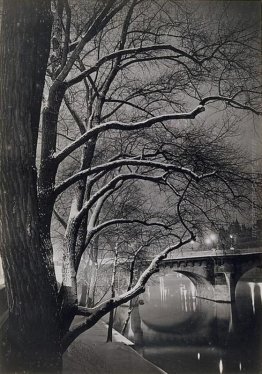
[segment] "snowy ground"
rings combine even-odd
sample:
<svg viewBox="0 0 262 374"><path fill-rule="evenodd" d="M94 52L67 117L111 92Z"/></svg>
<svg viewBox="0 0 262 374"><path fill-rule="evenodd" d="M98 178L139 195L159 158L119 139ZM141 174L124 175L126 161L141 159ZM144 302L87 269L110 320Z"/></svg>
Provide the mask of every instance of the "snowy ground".
<svg viewBox="0 0 262 374"><path fill-rule="evenodd" d="M148 361L146 360L130 347L122 342L119 342L121 336L117 335L118 342L106 343L107 328L103 322L99 322L93 327L78 338L70 347L64 355L63 362L63 374L165 374L165 372L158 368Z"/></svg>

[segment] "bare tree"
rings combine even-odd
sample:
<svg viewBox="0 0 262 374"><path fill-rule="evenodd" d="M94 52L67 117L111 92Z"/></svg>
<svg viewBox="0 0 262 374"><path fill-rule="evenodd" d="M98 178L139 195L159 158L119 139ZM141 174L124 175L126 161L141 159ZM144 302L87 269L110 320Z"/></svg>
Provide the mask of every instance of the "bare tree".
<svg viewBox="0 0 262 374"><path fill-rule="evenodd" d="M0 56L0 109L2 114L0 131L1 181L0 187L1 209L1 250L9 307L9 323L6 342L8 365L35 372L39 370L59 370L62 353L78 335L92 326L106 313L143 292L147 281L153 273L157 272L159 263L172 251L191 241L196 236L197 214L208 219L217 208L232 196L235 202L246 197L238 192L244 179L249 182L244 169L234 167L234 157L228 156L223 147L220 161L219 135L218 141L191 148L187 133L176 135L176 129L186 128L191 120L205 120L204 110L210 116L218 112L238 116L242 113L260 114L260 83L257 78L257 32L255 28L241 22L229 20L223 7L219 5L208 22L203 20L199 10L191 4L172 1L120 0L79 2L64 0L44 1L28 0L24 2L4 0ZM171 231L174 241L159 253L128 291L91 308L78 307L77 286L77 274L82 257L95 236L116 224L136 224L159 227ZM157 213L157 208L151 217L113 217L107 220L103 210L106 202L132 180L142 190L158 189L167 200L174 196L175 217ZM63 283L58 291L55 278L51 235L53 213L65 230L63 244ZM54 207L59 199L70 200L62 216ZM71 326L74 315L86 315L86 321L78 326ZM182 145L177 140L174 149L162 139L169 134L172 141L181 139ZM157 133L163 134L160 144L152 145ZM40 142L41 156L37 157L37 138ZM45 99L41 117L40 113L42 95ZM196 132L195 139L202 138ZM209 146L207 155L203 149ZM197 205L194 197L199 196Z"/></svg>

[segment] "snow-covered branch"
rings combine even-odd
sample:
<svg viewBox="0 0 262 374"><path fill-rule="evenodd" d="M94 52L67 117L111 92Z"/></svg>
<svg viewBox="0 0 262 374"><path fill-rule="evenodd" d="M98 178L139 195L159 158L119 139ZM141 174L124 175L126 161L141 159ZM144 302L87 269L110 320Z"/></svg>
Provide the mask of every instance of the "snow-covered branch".
<svg viewBox="0 0 262 374"><path fill-rule="evenodd" d="M65 158L91 138L97 135L102 132L109 130L119 130L128 131L137 130L145 128L149 128L157 123L164 122L170 120L189 119L193 119L199 114L205 110L204 105L197 105L192 111L183 113L175 113L165 114L158 116L153 117L142 121L131 123L126 123L118 121L110 121L99 125L89 130L75 141L70 144L59 152L55 153L53 157L56 161L58 163L62 162Z"/></svg>
<svg viewBox="0 0 262 374"><path fill-rule="evenodd" d="M204 98L200 101L200 105L206 106L205 105L210 102L222 101L227 103L239 109L247 110L252 112L258 115L261 115L262 113L254 108L246 104L243 104L235 99L235 96L234 98L222 96L220 95L216 95L212 96L208 96Z"/></svg>
<svg viewBox="0 0 262 374"><path fill-rule="evenodd" d="M129 219L119 218L117 219L113 219L102 223L94 227L90 230L89 234L91 237L93 236L100 231L112 225L121 224L132 224L137 223L146 226L156 226L161 227L167 230L171 230L172 228L169 226L161 222L148 222L143 220L135 219Z"/></svg>
<svg viewBox="0 0 262 374"><path fill-rule="evenodd" d="M121 184L118 184L115 188L108 191L102 196L99 199L93 211L89 220L88 225L87 232L88 230L87 241L87 246L89 239L89 235L91 240L91 238L90 234L92 231L99 219L99 216L104 204L108 197L112 195L115 192L121 187Z"/></svg>
<svg viewBox="0 0 262 374"><path fill-rule="evenodd" d="M98 173L104 171L110 171L119 167L124 166L141 166L164 170L164 171L169 172L181 173L190 177L197 181L204 178L209 177L215 174L215 172L199 175L187 168L178 166L173 164L168 164L166 163L147 160L139 159L141 160L135 159L124 159L120 160L117 160L86 169L79 172L70 177L63 182L58 185L55 189L56 197L67 188L85 176L87 176Z"/></svg>
<svg viewBox="0 0 262 374"><path fill-rule="evenodd" d="M131 173L127 174L121 174L112 179L112 180L105 185L92 196L83 206L81 210L80 210L74 220L80 222L83 217L90 208L103 196L108 193L108 191L114 190L119 184L119 183L123 183L124 181L134 179L148 181L156 183L163 183L165 175L156 176L152 176L144 175L136 173Z"/></svg>
<svg viewBox="0 0 262 374"><path fill-rule="evenodd" d="M195 107L192 111L183 113L175 113L165 114L153 117L142 121L131 123L126 123L118 121L110 121L99 125L91 129L86 132L76 140L59 152L58 152L53 156L56 162L59 163L65 159L66 157L92 137L97 135L102 132L109 130L116 130L129 131L141 129L145 128L149 128L157 123L164 122L169 120L188 119L193 119L205 110L205 105L211 102L219 101L223 101L235 106L236 108L241 109L248 110L256 114L260 115L262 113L255 109L245 104L242 104L234 98L222 96L216 95L218 96L208 96L202 99L199 105Z"/></svg>
<svg viewBox="0 0 262 374"><path fill-rule="evenodd" d="M71 329L65 337L63 342L63 346L64 350L83 332L90 328L99 320L106 314L111 310L127 302L140 294L144 292L146 283L153 274L159 271L159 266L162 260L166 258L169 253L183 246L188 243L196 237L191 236L184 240L180 240L180 242L174 245L169 246L159 253L151 262L141 275L135 285L128 291L119 296L110 299L106 301L101 303L93 308L88 308L78 307L77 315L87 316L86 321L75 326Z"/></svg>

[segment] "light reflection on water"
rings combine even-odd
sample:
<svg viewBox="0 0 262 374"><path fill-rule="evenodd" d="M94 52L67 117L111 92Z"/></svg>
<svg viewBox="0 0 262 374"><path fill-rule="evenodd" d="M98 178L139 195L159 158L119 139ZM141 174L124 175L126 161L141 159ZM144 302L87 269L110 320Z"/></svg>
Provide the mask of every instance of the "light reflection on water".
<svg viewBox="0 0 262 374"><path fill-rule="evenodd" d="M219 364L219 373L222 374L223 372L223 363L222 359L220 359Z"/></svg>
<svg viewBox="0 0 262 374"><path fill-rule="evenodd" d="M144 303L134 305L127 333L127 337L135 342L136 349L148 359L170 374L211 374L215 373L234 374L241 372L253 374L262 373L261 355L262 351L261 327L262 323L261 317L262 305L262 282L240 281L237 286L236 297L236 302L231 304L219 303L195 298L195 288L189 280L180 274L173 273L159 277L155 277L140 299ZM116 327L119 331L127 313L128 307L118 309Z"/></svg>
<svg viewBox="0 0 262 374"><path fill-rule="evenodd" d="M254 293L255 283L253 282L248 282L248 284L250 288L251 296L252 306L253 314L255 314L255 297Z"/></svg>
<svg viewBox="0 0 262 374"><path fill-rule="evenodd" d="M242 371L242 365L240 361L239 366L239 370Z"/></svg>

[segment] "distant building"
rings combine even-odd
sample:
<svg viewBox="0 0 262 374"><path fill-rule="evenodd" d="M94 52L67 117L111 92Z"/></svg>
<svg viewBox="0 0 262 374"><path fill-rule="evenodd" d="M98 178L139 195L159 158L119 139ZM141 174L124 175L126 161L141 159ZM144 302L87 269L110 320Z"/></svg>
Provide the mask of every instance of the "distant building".
<svg viewBox="0 0 262 374"><path fill-rule="evenodd" d="M243 224L241 225L237 219L230 224L227 228L223 227L219 230L219 246L227 248L232 246L239 249L244 248L250 248L260 246L262 245L262 219L258 219L256 222L256 230L257 234L254 238L253 232L253 228L247 226Z"/></svg>

